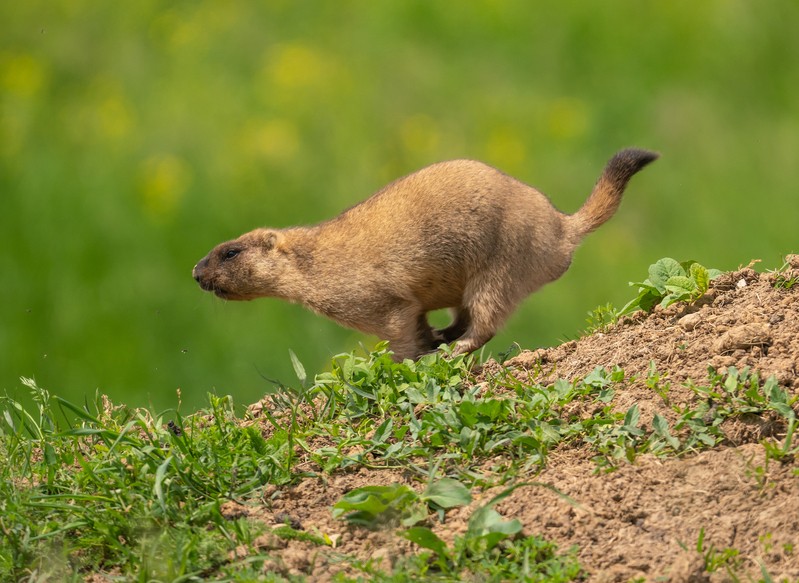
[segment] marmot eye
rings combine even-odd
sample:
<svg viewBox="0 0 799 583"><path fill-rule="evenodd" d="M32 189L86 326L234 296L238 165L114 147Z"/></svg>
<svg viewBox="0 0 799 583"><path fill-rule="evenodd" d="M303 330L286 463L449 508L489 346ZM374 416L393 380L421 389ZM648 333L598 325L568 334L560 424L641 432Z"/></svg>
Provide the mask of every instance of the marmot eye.
<svg viewBox="0 0 799 583"><path fill-rule="evenodd" d="M240 249L230 249L224 253L223 257L226 261L235 257L240 253Z"/></svg>

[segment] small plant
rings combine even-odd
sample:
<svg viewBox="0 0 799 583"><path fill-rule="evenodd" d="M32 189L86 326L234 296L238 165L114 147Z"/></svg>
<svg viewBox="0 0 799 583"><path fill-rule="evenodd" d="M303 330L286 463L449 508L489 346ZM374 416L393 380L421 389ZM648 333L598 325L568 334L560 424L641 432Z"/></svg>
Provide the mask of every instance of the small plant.
<svg viewBox="0 0 799 583"><path fill-rule="evenodd" d="M400 484L385 486L369 486L357 488L349 492L333 505L333 518L344 518L352 524L375 530L382 527L392 527L398 525L411 526L427 518L427 512L418 495L413 489L408 486Z"/></svg>
<svg viewBox="0 0 799 583"><path fill-rule="evenodd" d="M704 562L704 570L709 573L713 573L723 568L732 580L739 580L735 573L740 570L742 566L742 562L739 551L733 548L717 549L712 545L708 546L705 543L705 531L703 527L700 531L696 547L696 551L702 555Z"/></svg>
<svg viewBox="0 0 799 583"><path fill-rule="evenodd" d="M518 484L505 490L475 511L470 518L464 535L455 537L452 545L448 545L429 528L421 526L409 528L400 534L427 551L419 556L414 563L426 580L436 580L441 574L448 580L522 581L561 582L572 581L580 575L582 569L573 554L557 555L555 545L535 536L521 536L522 525L517 519L505 520L493 507L506 498L517 488L527 484Z"/></svg>
<svg viewBox="0 0 799 583"><path fill-rule="evenodd" d="M556 554L556 546L538 537L521 537L522 524L516 519L506 520L493 508L517 488L526 484L519 484L507 489L476 510L470 517L465 535L456 536L452 544L448 544L429 527L422 524L427 519L430 510L437 510L442 520L444 510L469 504L472 498L467 488L456 480L445 478L432 483L419 495L406 485L374 486L354 489L333 506L333 516L370 529L399 526L408 527L398 533L423 549L422 553L402 560L391 575L368 563L355 565L378 581L397 582L428 580L452 581L469 580L501 581L510 580L567 582L574 580L582 571L572 552L561 556Z"/></svg>
<svg viewBox="0 0 799 583"><path fill-rule="evenodd" d="M781 267L774 270L769 270L768 273L772 275L772 287L779 289L790 290L799 280L799 275L790 275L791 264L786 261L784 261Z"/></svg>
<svg viewBox="0 0 799 583"><path fill-rule="evenodd" d="M588 316L586 319L587 327L583 335L590 335L596 333L602 333L606 332L619 321L620 313L609 302L604 305L598 306L591 311L587 312Z"/></svg>
<svg viewBox="0 0 799 583"><path fill-rule="evenodd" d="M466 505L471 502L471 495L467 487L456 480L449 478L443 478L429 485L420 495L408 486L399 484L387 486L368 486L354 489L342 497L333 507L333 518L344 518L350 523L373 529L400 524L407 527L415 525L426 520L430 510L437 511L443 516L443 511L453 507Z"/></svg>
<svg viewBox="0 0 799 583"><path fill-rule="evenodd" d="M715 269L708 269L694 261L686 261L681 263L671 258L663 258L649 266L649 278L641 282L631 282L630 286L638 286L638 296L629 302L620 310L619 315L628 314L638 309L649 311L657 304L666 307L678 301L690 302L698 298L708 290L710 281L719 276L722 272Z"/></svg>
<svg viewBox="0 0 799 583"><path fill-rule="evenodd" d="M639 427L640 412L637 404L633 404L626 412L621 425L597 425L592 432L584 437L585 441L593 446L601 456L594 459L603 466L613 465L616 460L625 459L629 462L633 462L635 458L647 441L647 437L643 429Z"/></svg>
<svg viewBox="0 0 799 583"><path fill-rule="evenodd" d="M665 405L670 406L670 400L669 396L670 386L670 382L666 378L668 373L661 373L658 371L654 361L650 361L647 374L646 385L661 397Z"/></svg>
<svg viewBox="0 0 799 583"><path fill-rule="evenodd" d="M795 416L790 416L787 423L786 433L781 445L779 442L768 439L762 441L766 454L766 459L773 459L782 463L789 463L793 462L797 453L799 453L799 445L795 445L793 441L794 434L797 422Z"/></svg>

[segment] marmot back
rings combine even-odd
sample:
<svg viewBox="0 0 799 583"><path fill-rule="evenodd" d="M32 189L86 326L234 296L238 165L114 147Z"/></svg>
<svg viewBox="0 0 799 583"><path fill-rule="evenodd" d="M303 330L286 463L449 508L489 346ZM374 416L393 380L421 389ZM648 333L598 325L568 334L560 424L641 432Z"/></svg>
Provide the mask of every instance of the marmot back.
<svg viewBox="0 0 799 583"><path fill-rule="evenodd" d="M284 229L257 229L216 247L194 267L193 276L204 289L226 299L244 300L270 296L297 302L344 325L388 339L397 359L417 357L444 343L456 342L455 353L475 351L491 338L524 297L565 273L574 251L585 235L599 227L615 213L630 177L657 157L657 153L629 148L618 153L609 161L585 204L573 215L562 214L541 192L481 162L462 160L437 163L389 184L367 200L316 226ZM427 322L427 312L442 308L452 308L453 324L441 330L433 330Z"/></svg>

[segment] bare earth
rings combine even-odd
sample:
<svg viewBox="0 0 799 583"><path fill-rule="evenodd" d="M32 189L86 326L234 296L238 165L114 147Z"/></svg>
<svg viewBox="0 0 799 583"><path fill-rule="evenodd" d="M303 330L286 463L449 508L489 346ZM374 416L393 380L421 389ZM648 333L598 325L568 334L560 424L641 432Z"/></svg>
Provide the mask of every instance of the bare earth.
<svg viewBox="0 0 799 583"><path fill-rule="evenodd" d="M680 458L659 459L652 455L639 456L632 464L623 461L615 471L602 472L592 458L596 453L571 445L553 451L543 472L520 477L523 481L547 482L577 502L574 506L548 488L533 485L519 488L496 508L507 518L519 518L527 534L538 534L566 549L575 544L588 581L734 581L723 568L711 574L705 572L703 554L696 550L700 532L704 531L703 550L737 549L737 574L758 581L764 566L774 581L799 581L799 463L794 457L782 463L766 459L762 440L782 440L786 425L765 415L727 420L722 427L728 440L714 448ZM596 366L619 367L638 378L616 393L613 404L621 412L637 402L643 424L649 425L656 411L673 423L677 415L644 383L651 361L671 382L670 400L688 405L700 397L683 385L689 378L699 383L707 381L707 368L750 367L761 372L761 379L774 374L782 388L799 396L799 283L788 289L774 287L775 275L744 268L716 279L708 293L695 305L678 304L646 314L640 313L609 330L550 349L524 352L505 364L521 379L533 374L570 379L587 376ZM230 517L244 513L272 524L289 518L307 531L325 533L337 541L334 549L262 536L263 551L275 550L275 571L309 575L309 580L324 581L347 566L336 563L339 553L383 560L386 568L403 553L415 552L412 544L390 532L374 532L350 527L331 517L331 505L353 487L403 482L420 490L421 485L397 470L362 470L305 480L294 486L268 491L262 506L226 505ZM466 521L475 507L499 491L475 492L473 506L453 510L436 530L445 540L465 530ZM799 276L799 256L788 256L792 267L783 276ZM489 361L477 377L477 383L501 365Z"/></svg>

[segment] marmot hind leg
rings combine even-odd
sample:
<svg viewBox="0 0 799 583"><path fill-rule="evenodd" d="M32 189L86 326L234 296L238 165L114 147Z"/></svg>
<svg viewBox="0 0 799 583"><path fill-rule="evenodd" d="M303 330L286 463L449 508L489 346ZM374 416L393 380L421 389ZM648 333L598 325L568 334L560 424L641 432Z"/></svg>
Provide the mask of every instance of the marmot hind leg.
<svg viewBox="0 0 799 583"><path fill-rule="evenodd" d="M495 281L484 281L482 287L479 283L469 286L473 289L465 294L465 310L470 316L470 321L464 333L458 338L453 353L458 354L469 353L479 349L492 338L515 308L520 299L512 298L498 290Z"/></svg>

